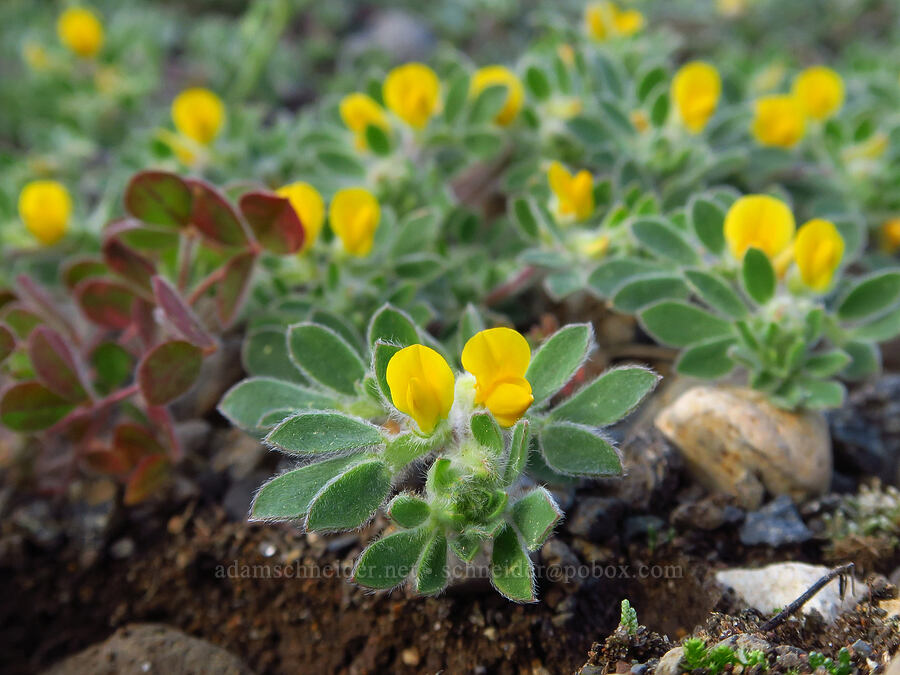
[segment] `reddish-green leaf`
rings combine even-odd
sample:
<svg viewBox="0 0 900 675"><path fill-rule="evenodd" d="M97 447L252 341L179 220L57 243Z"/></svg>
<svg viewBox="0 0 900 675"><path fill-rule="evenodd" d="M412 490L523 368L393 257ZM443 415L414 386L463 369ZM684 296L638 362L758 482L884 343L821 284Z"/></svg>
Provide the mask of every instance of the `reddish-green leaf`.
<svg viewBox="0 0 900 675"><path fill-rule="evenodd" d="M132 307L136 297L129 289L118 283L101 279L87 279L79 284L76 290L76 296L82 311L88 319L102 326L117 330L122 330L129 326L132 320Z"/></svg>
<svg viewBox="0 0 900 675"><path fill-rule="evenodd" d="M162 343L154 348L145 356L138 369L138 382L142 393L148 404L156 406L169 403L189 390L199 375L202 363L202 350L188 341L175 340Z"/></svg>
<svg viewBox="0 0 900 675"><path fill-rule="evenodd" d="M240 200L239 207L259 243L270 252L280 255L290 254L299 250L303 244L305 236L304 228L296 212L287 199L270 192L254 191L243 195Z"/></svg>
<svg viewBox="0 0 900 675"><path fill-rule="evenodd" d="M16 347L16 338L11 329L0 323L0 362L6 359Z"/></svg>
<svg viewBox="0 0 900 675"><path fill-rule="evenodd" d="M95 389L102 395L106 395L127 382L133 371L135 358L124 347L114 342L103 342L92 350L89 359L95 373Z"/></svg>
<svg viewBox="0 0 900 675"><path fill-rule="evenodd" d="M90 468L98 472L114 476L123 476L129 472L133 466L129 459L122 454L113 450L107 449L101 450L92 450L85 454L84 458Z"/></svg>
<svg viewBox="0 0 900 675"><path fill-rule="evenodd" d="M163 406L149 406L146 410L147 416L153 426L159 433L169 450L168 455L174 460L180 459L182 455L182 450L181 445L175 430L175 424L174 419L169 409Z"/></svg>
<svg viewBox="0 0 900 675"><path fill-rule="evenodd" d="M192 197L190 189L183 179L172 173L161 171L142 171L134 176L127 186L124 199L126 209L131 215L148 224L172 227L183 227L190 223L192 208Z"/></svg>
<svg viewBox="0 0 900 675"><path fill-rule="evenodd" d="M24 308L19 302L14 302L4 307L1 317L0 318L13 332L20 339L27 339L31 332L39 325L43 323L42 318L33 312Z"/></svg>
<svg viewBox="0 0 900 675"><path fill-rule="evenodd" d="M247 233L236 212L223 195L206 182L194 179L187 180L193 194L193 207L191 217L191 223L206 236L212 240L226 246L241 246L248 243Z"/></svg>
<svg viewBox="0 0 900 675"><path fill-rule="evenodd" d="M156 492L170 480L171 463L165 455L154 455L143 458L132 473L127 482L123 503L129 506L137 504Z"/></svg>
<svg viewBox="0 0 900 675"><path fill-rule="evenodd" d="M165 455L165 449L159 442L150 430L138 423L126 422L117 426L114 431L113 442L113 449L129 460L132 465L136 464L144 457L157 454Z"/></svg>
<svg viewBox="0 0 900 675"><path fill-rule="evenodd" d="M203 349L213 348L215 344L214 340L204 329L199 320L191 309L183 300L178 293L166 280L159 276L154 276L152 282L153 290L160 308L175 328L185 339Z"/></svg>
<svg viewBox="0 0 900 675"><path fill-rule="evenodd" d="M101 260L94 258L83 258L74 260L64 266L61 277L63 282L68 289L72 290L82 281L86 279L106 276L109 272L105 263Z"/></svg>
<svg viewBox="0 0 900 675"><path fill-rule="evenodd" d="M0 402L0 422L10 429L20 432L33 432L47 429L59 421L73 409L74 405L38 382L23 382L13 386L5 392Z"/></svg>
<svg viewBox="0 0 900 675"><path fill-rule="evenodd" d="M136 297L132 309L132 318L138 334L145 348L148 348L157 342L157 338L159 331L159 326L154 315L156 305L142 298Z"/></svg>
<svg viewBox="0 0 900 675"><path fill-rule="evenodd" d="M224 276L217 289L216 306L219 319L223 326L228 326L240 311L250 286L256 256L251 252L247 252L236 255L227 262Z"/></svg>
<svg viewBox="0 0 900 675"><path fill-rule="evenodd" d="M105 241L102 248L104 259L109 268L143 289L151 290L151 279L155 272L155 265L148 259L126 245L116 238L110 238Z"/></svg>
<svg viewBox="0 0 900 675"><path fill-rule="evenodd" d="M88 395L76 357L60 334L48 326L39 326L32 333L29 339L28 348L29 357L38 380L56 394L70 401L77 403L86 399Z"/></svg>

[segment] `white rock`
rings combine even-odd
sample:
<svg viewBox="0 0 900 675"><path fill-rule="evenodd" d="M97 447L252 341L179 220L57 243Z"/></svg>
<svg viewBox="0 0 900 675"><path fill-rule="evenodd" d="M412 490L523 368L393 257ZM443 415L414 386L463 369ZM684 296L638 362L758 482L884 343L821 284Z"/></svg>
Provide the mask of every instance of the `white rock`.
<svg viewBox="0 0 900 675"><path fill-rule="evenodd" d="M816 582L830 571L827 567L795 562L773 564L763 568L753 569L740 568L725 570L716 573L716 580L720 585L732 589L747 606L766 614L771 614L784 608L804 593ZM831 623L841 614L853 609L866 593L862 583L849 583L845 588L845 595L841 598L838 578L830 582L802 607L801 613L807 614L814 610L821 614L826 622Z"/></svg>
<svg viewBox="0 0 900 675"><path fill-rule="evenodd" d="M682 671L680 667L681 662L684 656L684 647L675 647L665 654L660 660L655 671L656 675L679 675Z"/></svg>

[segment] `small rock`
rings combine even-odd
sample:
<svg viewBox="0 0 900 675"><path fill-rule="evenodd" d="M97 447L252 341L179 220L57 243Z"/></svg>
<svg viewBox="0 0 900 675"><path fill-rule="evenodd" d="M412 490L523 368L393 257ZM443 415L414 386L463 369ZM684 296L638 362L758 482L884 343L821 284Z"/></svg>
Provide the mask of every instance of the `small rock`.
<svg viewBox="0 0 900 675"><path fill-rule="evenodd" d="M761 393L741 388L699 386L688 390L658 415L655 424L682 452L689 470L700 483L713 492L721 492L735 496L743 508L754 509L761 505L767 491L774 495L786 494L798 501L824 493L829 487L832 474L831 445L828 426L823 415L814 412L792 413L775 407Z"/></svg>
<svg viewBox="0 0 900 675"><path fill-rule="evenodd" d="M631 667L630 671L632 675L646 675L649 668L647 664L636 664Z"/></svg>
<svg viewBox="0 0 900 675"><path fill-rule="evenodd" d="M739 532L740 541L746 545L753 545L764 544L774 547L805 542L811 538L812 534L801 518L790 497L784 495L777 498L758 511L748 513L746 519Z"/></svg>
<svg viewBox="0 0 900 675"><path fill-rule="evenodd" d="M683 647L675 647L666 653L660 660L655 671L656 675L680 675L682 671L680 667L681 662L684 656L684 651Z"/></svg>
<svg viewBox="0 0 900 675"><path fill-rule="evenodd" d="M657 508L673 499L680 479L683 463L680 452L653 426L638 430L622 444L621 449L624 474L622 478L601 480L600 482L611 494L616 496L631 510L641 512Z"/></svg>
<svg viewBox="0 0 900 675"><path fill-rule="evenodd" d="M13 522L25 535L32 542L42 548L50 550L59 546L63 539L63 533L59 524L53 517L48 503L44 501L35 501L16 509L11 516Z"/></svg>
<svg viewBox="0 0 900 675"><path fill-rule="evenodd" d="M878 603L878 607L887 613L886 619L890 619L896 617L900 618L900 599L885 599L887 600L882 600Z"/></svg>
<svg viewBox="0 0 900 675"><path fill-rule="evenodd" d="M403 649L401 653L401 660L405 665L413 667L419 665L421 657L417 648L415 647L408 647L410 648Z"/></svg>
<svg viewBox="0 0 900 675"><path fill-rule="evenodd" d="M605 541L616 533L617 525L624 512L624 505L622 501L615 498L587 497L580 499L571 518L567 522L566 527L572 533L596 542Z"/></svg>
<svg viewBox="0 0 900 675"><path fill-rule="evenodd" d="M888 667L886 671L886 675L900 675L900 654L892 660Z"/></svg>
<svg viewBox="0 0 900 675"><path fill-rule="evenodd" d="M776 662L780 672L788 672L792 670L797 670L806 665L806 652L793 646L782 645L775 648Z"/></svg>
<svg viewBox="0 0 900 675"><path fill-rule="evenodd" d="M744 512L731 504L722 503L721 495L714 496L695 502L689 502L681 504L672 512L671 517L673 524L682 527L710 531L715 530L727 524L736 524L744 518Z"/></svg>
<svg viewBox="0 0 900 675"><path fill-rule="evenodd" d="M494 627L488 627L483 631L483 635L490 641L496 641L498 634L498 630Z"/></svg>
<svg viewBox="0 0 900 675"><path fill-rule="evenodd" d="M765 614L770 614L787 606L806 591L829 571L827 567L795 562L773 564L760 569L747 569L737 568L716 572L716 580L720 585L733 590L745 605ZM842 598L840 594L839 579L833 579L799 610L806 615L816 610L827 623L831 623L841 614L852 609L866 592L862 584L850 584Z"/></svg>
<svg viewBox="0 0 900 675"><path fill-rule="evenodd" d="M206 641L191 637L182 632L160 624L132 624L120 629L104 642L92 646L44 671L44 675L79 675L86 672L95 675L140 675L144 673L164 673L168 675L186 675L194 673L216 673L220 675L252 675L252 671L242 664L238 658L225 650Z"/></svg>
<svg viewBox="0 0 900 675"><path fill-rule="evenodd" d="M109 552L112 557L116 559L125 559L133 555L136 547L134 541L127 537L125 537L116 541L110 548Z"/></svg>
<svg viewBox="0 0 900 675"><path fill-rule="evenodd" d="M861 639L857 639L851 646L851 649L857 654L861 655L865 658L870 658L873 654L873 650L871 645Z"/></svg>
<svg viewBox="0 0 900 675"><path fill-rule="evenodd" d="M726 646L736 651L742 649L746 652L756 650L767 652L771 649L772 645L764 639L748 634L742 633L722 640L715 645L716 648Z"/></svg>

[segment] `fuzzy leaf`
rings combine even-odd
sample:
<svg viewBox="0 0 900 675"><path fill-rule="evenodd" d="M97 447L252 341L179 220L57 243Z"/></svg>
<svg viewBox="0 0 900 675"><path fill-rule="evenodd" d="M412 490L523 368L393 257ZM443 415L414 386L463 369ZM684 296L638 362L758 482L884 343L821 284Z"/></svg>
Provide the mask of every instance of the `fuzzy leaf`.
<svg viewBox="0 0 900 675"><path fill-rule="evenodd" d="M330 531L354 529L363 525L371 518L387 497L391 487L391 476L385 464L377 459L357 464L325 486L310 505L305 527L310 531Z"/></svg>
<svg viewBox="0 0 900 675"><path fill-rule="evenodd" d="M225 197L211 185L199 179L190 179L186 181L190 188L193 198L191 217L190 222L207 237L213 241L225 246L245 246L248 242L248 235L236 212Z"/></svg>
<svg viewBox="0 0 900 675"><path fill-rule="evenodd" d="M803 402L806 407L812 409L827 409L840 407L843 403L846 396L846 389L843 384L835 381L826 381L810 379L805 381L801 384L807 396Z"/></svg>
<svg viewBox="0 0 900 675"><path fill-rule="evenodd" d="M724 225L725 211L714 201L701 197L697 197L691 201L689 208L692 227L697 237L707 250L714 254L721 254L725 249Z"/></svg>
<svg viewBox="0 0 900 675"><path fill-rule="evenodd" d="M249 431L256 431L259 422L266 413L278 410L288 410L295 411L313 408L330 408L334 406L334 401L325 395L294 383L269 377L253 377L239 382L226 393L218 407L219 412L234 425Z"/></svg>
<svg viewBox="0 0 900 675"><path fill-rule="evenodd" d="M134 294L121 284L97 278L90 278L80 283L75 292L78 303L82 311L88 319L101 326L115 330L124 330L132 323L132 307L135 300Z"/></svg>
<svg viewBox="0 0 900 675"><path fill-rule="evenodd" d="M552 90L546 74L542 69L534 65L530 65L526 70L524 81L526 87L533 96L539 100L545 100L550 97Z"/></svg>
<svg viewBox="0 0 900 675"><path fill-rule="evenodd" d="M493 119L500 111L504 105L509 95L507 87L503 85L492 85L481 91L475 99L469 110L468 121L472 124L479 124L487 122Z"/></svg>
<svg viewBox="0 0 900 675"><path fill-rule="evenodd" d="M517 198L512 203L512 211L514 216L514 220L519 226L523 233L530 239L535 239L539 236L540 230L539 222L535 214L530 202L527 198Z"/></svg>
<svg viewBox="0 0 900 675"><path fill-rule="evenodd" d="M335 412L302 412L285 420L268 434L266 441L285 452L296 454L323 454L335 452L356 451L382 444L385 439L379 428L367 422Z"/></svg>
<svg viewBox="0 0 900 675"><path fill-rule="evenodd" d="M428 517L430 513L430 508L427 502L409 493L400 493L392 499L386 510L388 517L401 527L409 529L417 527L423 523Z"/></svg>
<svg viewBox="0 0 900 675"><path fill-rule="evenodd" d="M719 337L727 337L735 331L732 324L702 309L684 302L672 301L662 301L642 311L639 315L640 321L647 332L659 342L674 347L686 347L696 343Z"/></svg>
<svg viewBox="0 0 900 675"><path fill-rule="evenodd" d="M879 342L890 340L900 335L900 307L867 323L857 326L851 330L854 338L864 341L869 340Z"/></svg>
<svg viewBox="0 0 900 675"><path fill-rule="evenodd" d="M890 270L872 274L856 282L839 304L837 310L838 318L845 321L857 321L875 316L893 306L900 298L900 271Z"/></svg>
<svg viewBox="0 0 900 675"><path fill-rule="evenodd" d="M550 468L563 474L589 476L607 476L620 475L622 471L621 461L615 449L607 442L592 432L589 428L565 422L557 422L546 425L539 436L544 458Z"/></svg>
<svg viewBox="0 0 900 675"><path fill-rule="evenodd" d="M354 582L368 588L377 589L388 589L399 585L411 574L425 547L429 540L430 531L424 527L412 530L405 530L391 534L376 541L364 550L355 567L352 578Z"/></svg>
<svg viewBox="0 0 900 675"><path fill-rule="evenodd" d="M192 208L192 194L186 182L177 175L162 171L142 171L133 177L126 188L124 200L126 209L132 216L147 224L170 227L184 227L190 223Z"/></svg>
<svg viewBox="0 0 900 675"><path fill-rule="evenodd" d="M35 432L49 428L67 415L75 406L70 402L37 382L22 382L7 389L0 400L0 422L11 430L23 433Z"/></svg>
<svg viewBox="0 0 900 675"><path fill-rule="evenodd" d="M551 418L590 426L599 427L615 423L627 415L654 389L660 378L654 371L641 367L621 367L606 372L582 388L551 411Z"/></svg>
<svg viewBox="0 0 900 675"><path fill-rule="evenodd" d="M218 319L224 327L229 326L239 313L243 305L250 287L256 260L256 255L251 252L244 252L236 255L226 262L224 276L217 287L216 296L216 306Z"/></svg>
<svg viewBox="0 0 900 675"><path fill-rule="evenodd" d="M440 592L447 586L448 580L447 557L447 538L440 532L435 530L425 547L419 560L416 571L416 591L422 595L432 595Z"/></svg>
<svg viewBox="0 0 900 675"><path fill-rule="evenodd" d="M187 341L173 340L158 345L146 354L138 368L137 377L141 392L147 402L151 405L164 405L176 399L185 393L192 387L200 373L203 358L201 349Z"/></svg>
<svg viewBox="0 0 900 675"><path fill-rule="evenodd" d="M255 191L244 194L239 201L240 210L258 242L268 251L277 255L286 255L295 253L302 247L305 237L304 227L289 200L276 194L263 191Z"/></svg>
<svg viewBox="0 0 900 675"><path fill-rule="evenodd" d="M359 462L358 456L345 456L310 464L277 476L262 486L254 498L250 511L250 521L299 519L307 513L311 502L327 483L343 473L347 468Z"/></svg>
<svg viewBox="0 0 900 675"><path fill-rule="evenodd" d="M153 289L158 305L167 318L184 339L203 349L215 348L215 343L213 339L206 331L193 311L170 284L160 276L155 276L152 281Z"/></svg>
<svg viewBox="0 0 900 675"><path fill-rule="evenodd" d="M471 431L476 441L496 455L501 455L504 450L504 445L502 433L492 415L485 413L474 414L471 420Z"/></svg>
<svg viewBox="0 0 900 675"><path fill-rule="evenodd" d="M482 546L482 540L479 536L469 533L463 533L448 541L449 547L458 558L465 562L471 562L481 550Z"/></svg>
<svg viewBox="0 0 900 675"><path fill-rule="evenodd" d="M681 353L676 364L676 371L680 374L688 376L709 379L713 379L725 376L733 370L735 363L729 355L729 350L736 342L736 337L725 337L693 345Z"/></svg>
<svg viewBox="0 0 900 675"><path fill-rule="evenodd" d="M143 501L159 490L169 481L171 473L171 462L165 455L154 455L143 458L138 464L127 481L123 503L129 507Z"/></svg>
<svg viewBox="0 0 900 675"><path fill-rule="evenodd" d="M804 365L804 370L814 377L821 378L825 378L835 376L851 363L852 359L848 353L840 349L834 349L828 351L812 355L806 361Z"/></svg>
<svg viewBox="0 0 900 675"><path fill-rule="evenodd" d="M39 326L30 335L28 345L29 357L38 380L56 394L74 403L83 401L89 396L82 376L82 370L76 360L76 356L60 334L48 326Z"/></svg>
<svg viewBox="0 0 900 675"><path fill-rule="evenodd" d="M679 231L670 224L661 220L645 218L635 221L631 227L632 232L635 237L645 248L663 261L676 263L682 265L695 265L698 261L698 254L691 245Z"/></svg>
<svg viewBox="0 0 900 675"><path fill-rule="evenodd" d="M419 334L415 324L407 314L386 303L373 316L368 326L367 337L369 345L373 346L379 341L406 347L420 342Z"/></svg>
<svg viewBox="0 0 900 675"><path fill-rule="evenodd" d="M469 88L469 76L464 72L460 72L450 80L443 111L445 120L451 125L455 122L464 108L468 96Z"/></svg>
<svg viewBox="0 0 900 675"><path fill-rule="evenodd" d="M509 454L503 470L503 484L508 486L514 484L518 479L525 468L528 460L530 444L529 424L527 420L519 420L513 429L510 444Z"/></svg>
<svg viewBox="0 0 900 675"><path fill-rule="evenodd" d="M109 238L103 243L102 252L107 267L142 289L151 291L151 278L156 272L154 264L148 259L126 245L116 238Z"/></svg>
<svg viewBox="0 0 900 675"><path fill-rule="evenodd" d="M381 342L376 342L373 351L373 357L375 376L382 394L388 402L392 403L391 393L386 378L386 373L387 367L391 359L402 347Z"/></svg>
<svg viewBox="0 0 900 675"><path fill-rule="evenodd" d="M359 355L347 342L331 329L312 323L300 323L289 327L288 338L289 352L291 357L305 375L323 385L343 394L351 396L356 393L356 385L365 376L366 368Z"/></svg>
<svg viewBox="0 0 900 675"><path fill-rule="evenodd" d="M843 345L843 349L852 359L841 374L843 378L850 381L856 381L864 379L879 372L881 368L881 353L877 346L869 342L855 341Z"/></svg>
<svg viewBox="0 0 900 675"><path fill-rule="evenodd" d="M539 405L547 400L557 392L571 379L586 357L591 347L593 339L593 330L590 324L571 324L561 329L545 340L532 359L525 376L532 387L535 405Z"/></svg>
<svg viewBox="0 0 900 675"><path fill-rule="evenodd" d="M728 317L738 319L746 317L748 312L747 306L731 285L720 276L714 273L701 270L693 269L685 271L685 276L701 301L712 309Z"/></svg>
<svg viewBox="0 0 900 675"><path fill-rule="evenodd" d="M527 553L523 549L514 530L509 525L505 525L494 540L492 552L491 569L492 583L499 592L509 599L518 602L535 602L534 582L532 563Z"/></svg>
<svg viewBox="0 0 900 675"><path fill-rule="evenodd" d="M619 258L602 263L593 271L588 280L588 285L592 291L602 298L609 298L613 296L616 290L629 280L640 275L656 273L660 271L659 265L650 261L633 258Z"/></svg>
<svg viewBox="0 0 900 675"><path fill-rule="evenodd" d="M635 278L619 287L612 299L613 306L621 312L632 314L653 303L665 299L683 300L688 298L690 291L687 285L680 277L673 275L656 275Z"/></svg>
<svg viewBox="0 0 900 675"><path fill-rule="evenodd" d="M777 280L773 266L767 255L757 248L749 248L745 254L742 269L742 279L744 287L747 293L758 305L765 305L774 295Z"/></svg>
<svg viewBox="0 0 900 675"><path fill-rule="evenodd" d="M307 319L307 321L321 325L332 330L341 337L360 354L364 351L363 346L364 342L353 324L344 317L340 315L326 310L319 307L311 310Z"/></svg>
<svg viewBox="0 0 900 675"><path fill-rule="evenodd" d="M259 330L246 337L242 346L242 363L248 374L255 376L268 376L281 380L293 382L299 384L307 384L308 382L291 359L288 352L286 335L283 329L266 329Z"/></svg>
<svg viewBox="0 0 900 675"><path fill-rule="evenodd" d="M551 533L556 524L562 516L562 512L549 492L543 488L537 488L516 501L512 506L512 519L529 551L534 551L541 547Z"/></svg>

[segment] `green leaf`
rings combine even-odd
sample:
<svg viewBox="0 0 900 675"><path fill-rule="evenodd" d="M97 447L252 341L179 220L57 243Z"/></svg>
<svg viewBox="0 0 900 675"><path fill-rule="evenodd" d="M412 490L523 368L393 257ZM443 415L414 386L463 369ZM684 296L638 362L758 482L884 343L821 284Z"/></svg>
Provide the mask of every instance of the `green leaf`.
<svg viewBox="0 0 900 675"><path fill-rule="evenodd" d="M545 402L561 389L574 375L585 359L593 344L593 330L591 324L572 324L564 327L545 340L532 359L525 376L531 385L536 407Z"/></svg>
<svg viewBox="0 0 900 675"><path fill-rule="evenodd" d="M475 99L469 111L468 119L471 124L481 124L492 120L500 111L503 107L509 95L508 88L504 85L492 85L482 90Z"/></svg>
<svg viewBox="0 0 900 675"><path fill-rule="evenodd" d="M365 549L357 562L351 580L364 587L381 590L392 588L403 582L405 578L411 574L429 539L431 533L426 527L412 530L405 530L394 533L380 539Z"/></svg>
<svg viewBox="0 0 900 675"><path fill-rule="evenodd" d="M290 357L303 373L311 379L342 394L353 396L356 392L356 384L365 377L366 368L361 358L351 345L333 330L317 324L307 322L293 325L288 329L288 343Z"/></svg>
<svg viewBox="0 0 900 675"><path fill-rule="evenodd" d="M655 98L652 104L650 114L650 121L656 128L663 127L668 118L670 107L670 100L668 91L663 88Z"/></svg>
<svg viewBox="0 0 900 675"><path fill-rule="evenodd" d="M663 261L672 262L682 265L696 265L699 260L697 253L681 232L669 223L657 219L643 218L632 223L631 230L638 242L648 251Z"/></svg>
<svg viewBox="0 0 900 675"><path fill-rule="evenodd" d="M369 324L367 334L368 343L373 347L378 342L389 343L403 347L421 343L417 327L411 318L405 313L387 303L381 307L373 316Z"/></svg>
<svg viewBox="0 0 900 675"><path fill-rule="evenodd" d="M520 197L513 200L512 205L513 213L515 221L526 236L531 239L538 239L540 232L540 228L538 220L534 213L529 199Z"/></svg>
<svg viewBox="0 0 900 675"><path fill-rule="evenodd" d="M312 501L320 490L330 481L361 460L356 456L346 456L314 463L277 476L262 486L255 496L250 511L250 521L299 519L306 514Z"/></svg>
<svg viewBox="0 0 900 675"><path fill-rule="evenodd" d="M544 285L545 290L550 297L557 302L561 301L573 293L581 290L584 286L583 277L575 270L569 269L563 271L552 273L545 278Z"/></svg>
<svg viewBox="0 0 900 675"><path fill-rule="evenodd" d="M639 315L639 320L647 332L659 342L674 347L685 347L715 338L729 336L735 331L732 324L704 310L684 302L670 301L663 301L643 310Z"/></svg>
<svg viewBox="0 0 900 675"><path fill-rule="evenodd" d="M294 383L269 377L253 377L244 380L233 386L224 396L218 407L219 412L235 426L250 432L259 432L259 421L269 412L281 410L289 410L294 411L312 408L332 408L335 403L332 399L320 393Z"/></svg>
<svg viewBox="0 0 900 675"><path fill-rule="evenodd" d="M242 363L248 374L261 377L268 376L281 380L293 382L299 384L307 384L308 380L303 375L291 359L288 352L286 334L281 328L275 329L265 328L252 333L246 337L242 346Z"/></svg>
<svg viewBox="0 0 900 675"><path fill-rule="evenodd" d="M74 403L83 402L88 396L86 385L82 378L83 369L77 356L71 349L65 338L49 326L38 326L31 333L28 343L28 352L31 363L38 380L56 394Z"/></svg>
<svg viewBox="0 0 900 675"><path fill-rule="evenodd" d="M549 492L543 488L537 488L516 501L512 506L512 519L521 536L528 550L533 551L541 547L551 533L556 524L562 516L562 512Z"/></svg>
<svg viewBox="0 0 900 675"><path fill-rule="evenodd" d="M676 364L676 371L683 375L707 379L713 379L725 376L733 370L735 364L729 354L729 350L736 342L735 336L716 339L691 346L681 353Z"/></svg>
<svg viewBox="0 0 900 675"><path fill-rule="evenodd" d="M600 121L593 117L579 115L569 120L566 124L568 128L578 141L589 147L596 147L601 146L610 139L610 130Z"/></svg>
<svg viewBox="0 0 900 675"><path fill-rule="evenodd" d="M471 562L481 550L482 546L482 539L475 534L469 533L463 533L448 541L450 548L459 559L465 562Z"/></svg>
<svg viewBox="0 0 900 675"><path fill-rule="evenodd" d="M282 197L274 193L263 191L253 191L243 194L239 201L239 208L256 239L266 250L277 255L285 255L298 252L307 237L306 231L298 215L287 198Z"/></svg>
<svg viewBox="0 0 900 675"><path fill-rule="evenodd" d="M135 361L134 356L127 350L116 342L102 342L90 353L90 363L96 374L95 389L102 395L107 395L128 381L133 372Z"/></svg>
<svg viewBox="0 0 900 675"><path fill-rule="evenodd" d="M447 91L447 95L444 104L444 118L449 124L453 124L459 116L464 107L468 97L469 87L469 76L465 72L461 72L451 80Z"/></svg>
<svg viewBox="0 0 900 675"><path fill-rule="evenodd" d="M685 270L685 276L701 301L712 309L730 318L739 319L747 317L748 309L745 303L731 285L727 281L717 274L697 269Z"/></svg>
<svg viewBox="0 0 900 675"><path fill-rule="evenodd" d="M835 381L825 381L809 379L802 382L802 386L805 392L806 397L803 403L805 407L812 409L828 409L840 407L843 403L846 396L846 389L843 384Z"/></svg>
<svg viewBox="0 0 900 675"><path fill-rule="evenodd" d="M365 130L365 138L368 146L376 155L383 156L390 154L391 148L391 143L387 133L382 127L372 124L368 124Z"/></svg>
<svg viewBox="0 0 900 675"><path fill-rule="evenodd" d="M807 359L804 365L804 370L811 375L818 378L827 378L836 375L852 362L852 357L846 352L840 349L834 349L822 353L814 354Z"/></svg>
<svg viewBox="0 0 900 675"><path fill-rule="evenodd" d="M22 433L41 431L50 427L65 417L75 406L69 401L53 392L38 382L23 382L14 385L5 391L0 402L0 422L9 429Z"/></svg>
<svg viewBox="0 0 900 675"><path fill-rule="evenodd" d="M427 502L409 493L400 493L392 499L386 510L388 517L401 527L409 529L417 527L425 521L430 514L430 508Z"/></svg>
<svg viewBox="0 0 900 675"><path fill-rule="evenodd" d="M203 354L200 348L186 341L172 340L158 345L148 352L138 367L137 378L141 393L148 404L155 406L164 405L176 399L188 391L195 383L200 373L203 359Z"/></svg>
<svg viewBox="0 0 900 675"><path fill-rule="evenodd" d="M592 273L587 281L591 290L603 299L612 297L617 289L632 278L642 275L655 273L660 271L660 265L651 261L634 258L618 258L601 263Z"/></svg>
<svg viewBox="0 0 900 675"><path fill-rule="evenodd" d="M503 595L509 599L518 602L535 602L535 594L532 563L527 553L522 547L514 530L506 524L495 538L493 543L491 567L491 576L494 587Z"/></svg>
<svg viewBox="0 0 900 675"><path fill-rule="evenodd" d="M613 476L622 474L621 461L615 449L609 443L593 432L590 428L567 422L553 422L544 426L540 436L540 443L544 458L551 469L565 475L594 476Z"/></svg>
<svg viewBox="0 0 900 675"><path fill-rule="evenodd" d="M345 152L329 149L319 150L316 156L318 162L332 173L345 179L356 179L361 180L365 178L365 168L361 162L353 155Z"/></svg>
<svg viewBox="0 0 900 675"><path fill-rule="evenodd" d="M551 413L551 419L562 420L594 427L606 426L615 423L633 411L638 405L656 386L660 378L654 371L638 366L626 366L607 371L557 406Z"/></svg>
<svg viewBox="0 0 900 675"><path fill-rule="evenodd" d="M124 199L126 210L137 219L149 224L170 227L183 227L190 223L192 204L192 196L188 185L177 175L162 171L143 171L133 176L126 187Z"/></svg>
<svg viewBox="0 0 900 675"><path fill-rule="evenodd" d="M665 82L668 78L668 74L665 68L660 65L656 65L639 77L637 88L637 97L640 102L644 102L657 86Z"/></svg>
<svg viewBox="0 0 900 675"><path fill-rule="evenodd" d="M460 353L469 339L479 332L486 328L484 320L474 305L469 302L465 308L460 319L458 333L458 353Z"/></svg>
<svg viewBox="0 0 900 675"><path fill-rule="evenodd" d="M537 99L543 101L548 99L551 95L552 91L548 78L542 69L534 65L530 65L526 70L525 75L525 85L529 92Z"/></svg>
<svg viewBox="0 0 900 675"><path fill-rule="evenodd" d="M438 593L446 587L448 582L447 555L447 540L444 534L435 530L425 547L419 560L416 571L416 591L422 595L430 595Z"/></svg>
<svg viewBox="0 0 900 675"><path fill-rule="evenodd" d="M370 520L375 512L388 496L391 486L391 476L385 464L377 459L358 464L328 483L316 496L310 505L305 527L310 531L330 531L354 529L360 527Z"/></svg>
<svg viewBox="0 0 900 675"><path fill-rule="evenodd" d="M890 270L872 274L856 282L839 304L837 310L838 318L845 321L857 321L875 316L893 306L900 298L900 271Z"/></svg>
<svg viewBox="0 0 900 675"><path fill-rule="evenodd" d="M271 431L265 441L285 452L296 454L322 454L335 452L358 451L383 444L386 439L379 428L363 420L328 411L316 411L314 412L302 412L285 420Z"/></svg>
<svg viewBox="0 0 900 675"><path fill-rule="evenodd" d="M664 299L685 300L690 296L690 290L685 282L677 275L656 275L639 277L625 283L618 289L612 299L613 306L620 312L632 314L653 303Z"/></svg>
<svg viewBox="0 0 900 675"><path fill-rule="evenodd" d="M844 351L850 356L852 360L843 371L842 377L850 381L858 381L878 373L881 369L881 353L877 346L871 343L854 341L843 345Z"/></svg>
<svg viewBox="0 0 900 675"><path fill-rule="evenodd" d="M691 224L697 237L709 252L720 255L725 249L724 225L725 213L721 206L712 200L701 197L696 197L691 202L689 208Z"/></svg>
<svg viewBox="0 0 900 675"><path fill-rule="evenodd" d="M191 178L186 180L193 196L190 223L212 241L225 246L245 246L248 242L248 235L237 213L223 194L212 185L200 179Z"/></svg>
<svg viewBox="0 0 900 675"><path fill-rule="evenodd" d="M748 295L758 304L763 305L770 301L774 295L777 280L773 266L767 255L762 251L756 248L749 248L745 254L742 269L742 279L744 288Z"/></svg>
<svg viewBox="0 0 900 675"><path fill-rule="evenodd" d="M504 443L502 433L497 423L494 419L492 415L485 413L478 413L472 416L471 423L471 432L476 441L484 447L488 449L494 454L498 456L502 455L504 448Z"/></svg>
<svg viewBox="0 0 900 675"><path fill-rule="evenodd" d="M426 454L431 450L431 446L421 437L414 433L410 432L396 436L389 441L381 457L392 467L398 470L403 468L420 457Z"/></svg>
<svg viewBox="0 0 900 675"><path fill-rule="evenodd" d="M502 483L507 486L513 485L518 479L524 470L527 464L530 446L529 422L523 419L518 421L513 429L510 443L509 452L503 471Z"/></svg>
<svg viewBox="0 0 900 675"><path fill-rule="evenodd" d="M854 338L864 341L870 341L881 342L890 340L900 335L900 306L884 315L869 322L854 327L851 331Z"/></svg>

